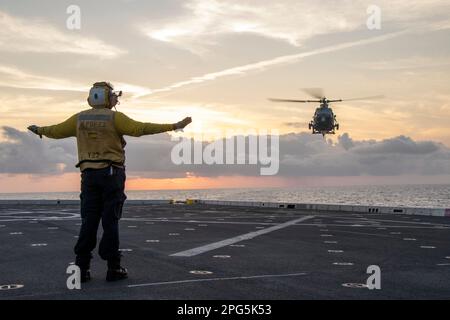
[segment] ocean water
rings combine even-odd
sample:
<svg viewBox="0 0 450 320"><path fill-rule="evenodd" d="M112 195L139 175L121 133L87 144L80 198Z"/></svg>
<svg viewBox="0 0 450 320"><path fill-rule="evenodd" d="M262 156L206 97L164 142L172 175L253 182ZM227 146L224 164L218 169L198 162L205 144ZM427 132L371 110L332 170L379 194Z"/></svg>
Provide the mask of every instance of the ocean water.
<svg viewBox="0 0 450 320"><path fill-rule="evenodd" d="M366 205L414 207L450 208L450 184L446 185L390 185L368 186L322 187L280 188L250 188L228 189L181 190L126 191L128 199L167 199L184 200L188 198L216 200L258 201L275 202L312 203L335 204ZM79 199L79 192L64 192L62 193L16 193L0 194L0 200L9 199Z"/></svg>

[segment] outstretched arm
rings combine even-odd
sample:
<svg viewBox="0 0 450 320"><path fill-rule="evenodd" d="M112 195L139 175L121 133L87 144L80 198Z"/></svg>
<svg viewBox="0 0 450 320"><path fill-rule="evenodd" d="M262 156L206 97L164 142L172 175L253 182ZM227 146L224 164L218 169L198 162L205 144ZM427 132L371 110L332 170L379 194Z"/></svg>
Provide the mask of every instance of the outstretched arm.
<svg viewBox="0 0 450 320"><path fill-rule="evenodd" d="M137 137L144 135L148 135L160 133L174 130L182 128L190 122L190 121L183 125L180 125L180 123L172 124L159 124L146 122L142 122L136 121L130 118L121 112L115 112L115 127L119 134L123 135L127 135Z"/></svg>
<svg viewBox="0 0 450 320"><path fill-rule="evenodd" d="M50 126L40 127L33 125L28 127L29 130L38 135L41 136L43 135L49 138L60 139L69 137L76 136L76 131L77 115L75 114L68 119L63 122L59 124Z"/></svg>

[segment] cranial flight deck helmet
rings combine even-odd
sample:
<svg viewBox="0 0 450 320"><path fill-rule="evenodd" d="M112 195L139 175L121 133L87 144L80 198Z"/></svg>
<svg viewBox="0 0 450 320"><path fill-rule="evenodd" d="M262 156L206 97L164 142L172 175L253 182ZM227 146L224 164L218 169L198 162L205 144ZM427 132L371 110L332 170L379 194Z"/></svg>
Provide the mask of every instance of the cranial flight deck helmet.
<svg viewBox="0 0 450 320"><path fill-rule="evenodd" d="M114 91L114 88L112 84L108 82L95 82L89 92L89 96L87 100L89 105L94 108L101 108L105 107L107 108L111 108L110 104L111 98L114 94L116 97L120 97L122 95L122 91Z"/></svg>

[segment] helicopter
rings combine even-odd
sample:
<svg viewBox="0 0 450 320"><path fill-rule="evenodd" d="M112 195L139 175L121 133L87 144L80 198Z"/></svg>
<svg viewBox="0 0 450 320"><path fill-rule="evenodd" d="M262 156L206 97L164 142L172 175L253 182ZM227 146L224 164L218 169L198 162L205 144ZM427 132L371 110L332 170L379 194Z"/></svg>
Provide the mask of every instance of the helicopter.
<svg viewBox="0 0 450 320"><path fill-rule="evenodd" d="M358 98L346 99L327 99L324 95L322 89L318 88L308 88L302 90L317 99L312 100L305 100L283 99L274 99L270 98L269 100L275 102L283 102L306 103L320 103L319 107L316 108L312 121L309 122L308 126L311 131L312 129L312 134L322 134L324 138L326 134L335 134L335 130L339 130L339 124L337 121L336 116L333 112L329 105L329 103L341 102L346 101L364 100L371 99L381 98L384 96L375 96Z"/></svg>

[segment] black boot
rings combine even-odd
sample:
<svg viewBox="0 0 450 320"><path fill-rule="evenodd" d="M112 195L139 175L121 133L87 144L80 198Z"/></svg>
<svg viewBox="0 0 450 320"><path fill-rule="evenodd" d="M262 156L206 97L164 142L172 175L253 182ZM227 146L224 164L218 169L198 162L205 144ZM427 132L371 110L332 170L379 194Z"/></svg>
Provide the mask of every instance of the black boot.
<svg viewBox="0 0 450 320"><path fill-rule="evenodd" d="M80 269L81 273L80 279L81 283L83 283L87 282L91 280L91 276L90 271L89 269L85 270L87 269Z"/></svg>
<svg viewBox="0 0 450 320"><path fill-rule="evenodd" d="M76 259L75 265L77 265L80 269L80 280L82 284L91 280L90 267L90 261L92 256L90 255L88 256L77 256Z"/></svg>
<svg viewBox="0 0 450 320"><path fill-rule="evenodd" d="M108 269L106 279L106 281L115 281L124 279L128 278L128 273L126 268L120 267L118 268L112 269Z"/></svg>
<svg viewBox="0 0 450 320"><path fill-rule="evenodd" d="M108 269L106 279L106 281L115 281L124 279L128 278L128 274L127 269L121 266L120 263L120 259L112 261L108 261Z"/></svg>

